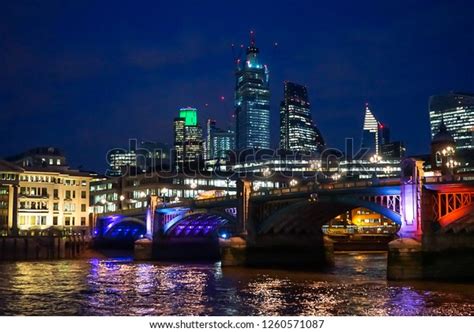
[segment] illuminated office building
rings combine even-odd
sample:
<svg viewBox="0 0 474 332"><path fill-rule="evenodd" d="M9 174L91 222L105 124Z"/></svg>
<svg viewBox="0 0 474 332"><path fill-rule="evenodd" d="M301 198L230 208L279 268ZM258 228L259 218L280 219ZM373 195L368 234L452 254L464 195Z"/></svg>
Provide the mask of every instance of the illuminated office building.
<svg viewBox="0 0 474 332"><path fill-rule="evenodd" d="M169 163L170 148L166 144L150 141L141 141L139 142L135 139L130 139L128 149L118 148L110 150L107 155L107 159L109 166L106 175L111 176L120 176L128 173L135 168L139 172L144 172L153 169L159 169L163 167L167 167Z"/></svg>
<svg viewBox="0 0 474 332"><path fill-rule="evenodd" d="M431 133L432 139L438 133L441 123L444 122L447 132L449 132L455 140L457 149L474 149L474 94L452 92L445 95L435 95L430 97L429 104L429 110Z"/></svg>
<svg viewBox="0 0 474 332"><path fill-rule="evenodd" d="M108 152L107 158L109 165L107 172L106 172L108 176L120 176L127 173L128 168L133 167L137 167L137 155L135 149L126 150L126 149L117 148L112 150Z"/></svg>
<svg viewBox="0 0 474 332"><path fill-rule="evenodd" d="M367 150L367 155L366 153L367 159L374 155L379 153L379 124L377 120L370 109L368 103L366 103L362 137L361 148Z"/></svg>
<svg viewBox="0 0 474 332"><path fill-rule="evenodd" d="M178 164L200 161L203 156L203 137L202 128L198 125L197 118L197 109L188 107L180 109L179 113L179 117L175 118L174 123L174 136L175 162Z"/></svg>
<svg viewBox="0 0 474 332"><path fill-rule="evenodd" d="M281 103L280 110L280 147L286 151L303 152L308 152L310 153L318 151L324 144L321 134L313 122L310 109L310 104L306 87L290 82L284 82L284 99Z"/></svg>
<svg viewBox="0 0 474 332"><path fill-rule="evenodd" d="M252 33L250 45L246 51L246 59L243 63L237 61L235 96L236 136L236 149L240 150L247 149L265 149L270 148L270 101L269 78L269 72L267 66L262 64L258 58L259 50L256 46L254 37Z"/></svg>
<svg viewBox="0 0 474 332"><path fill-rule="evenodd" d="M208 118L207 125L206 152L206 160L215 159L221 159L226 157L227 152L234 149L235 133L231 129L224 130L216 126L216 121Z"/></svg>

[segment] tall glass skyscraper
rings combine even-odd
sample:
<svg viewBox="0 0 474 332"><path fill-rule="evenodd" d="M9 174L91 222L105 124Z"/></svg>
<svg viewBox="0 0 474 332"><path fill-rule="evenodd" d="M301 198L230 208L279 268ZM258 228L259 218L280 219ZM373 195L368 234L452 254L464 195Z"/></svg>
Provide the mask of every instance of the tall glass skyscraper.
<svg viewBox="0 0 474 332"><path fill-rule="evenodd" d="M301 85L290 82L284 82L284 99L281 103L280 108L280 148L287 151L302 152L315 152L324 145L323 139L318 129L314 124L311 115L310 104L306 87Z"/></svg>
<svg viewBox="0 0 474 332"><path fill-rule="evenodd" d="M459 93L453 92L445 95L435 95L430 97L429 104L429 109L431 133L432 138L436 135L442 121L446 127L447 131L452 135L456 143L456 147L459 149L474 149L474 94L470 93Z"/></svg>
<svg viewBox="0 0 474 332"><path fill-rule="evenodd" d="M369 159L373 154L378 154L379 140L379 124L377 120L370 109L368 103L366 103L365 108L365 112L361 148L368 150L366 155Z"/></svg>
<svg viewBox="0 0 474 332"><path fill-rule="evenodd" d="M242 64L239 60L237 64L236 77L235 98L236 130L236 148L239 150L250 148L254 148L258 149L265 148L270 148L270 101L269 78L269 72L267 66L260 63L258 58L259 50L255 45L255 41L252 34L251 42L246 52L246 61Z"/></svg>

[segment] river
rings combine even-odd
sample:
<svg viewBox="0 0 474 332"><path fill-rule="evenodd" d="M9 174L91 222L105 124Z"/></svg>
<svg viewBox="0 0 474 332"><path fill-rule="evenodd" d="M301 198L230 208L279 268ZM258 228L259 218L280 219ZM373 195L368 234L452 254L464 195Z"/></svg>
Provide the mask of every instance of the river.
<svg viewBox="0 0 474 332"><path fill-rule="evenodd" d="M135 262L129 257L102 259L97 258L77 260L29 262L0 262L0 315L474 315L474 284L431 282L387 282L385 278L386 268L386 255L382 253L349 253L337 254L335 267L324 273L242 268L222 268L219 263L196 264Z"/></svg>

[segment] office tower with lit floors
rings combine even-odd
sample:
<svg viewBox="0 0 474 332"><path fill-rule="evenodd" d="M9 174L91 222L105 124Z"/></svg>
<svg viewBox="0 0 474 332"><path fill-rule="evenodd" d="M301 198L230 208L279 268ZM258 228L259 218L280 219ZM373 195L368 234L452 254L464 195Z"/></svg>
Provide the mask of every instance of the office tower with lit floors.
<svg viewBox="0 0 474 332"><path fill-rule="evenodd" d="M379 150L379 124L377 120L370 109L367 102L365 106L365 111L362 137L361 148L364 152L365 149L367 152L365 155L367 159L374 155L379 153L378 148Z"/></svg>
<svg viewBox="0 0 474 332"><path fill-rule="evenodd" d="M313 153L317 151L324 145L324 141L320 132L314 124L311 114L310 104L306 87L292 82L284 82L284 98L280 106L280 148L286 151Z"/></svg>
<svg viewBox="0 0 474 332"><path fill-rule="evenodd" d="M270 105L269 72L267 66L261 63L259 57L259 50L256 46L254 35L251 32L251 40L246 52L246 58L244 62L237 60L235 98L236 132L236 150L253 149L266 149L270 148Z"/></svg>
<svg viewBox="0 0 474 332"><path fill-rule="evenodd" d="M197 121L197 109L189 107L185 108L181 108L179 112L179 117L174 119L174 148L175 158L174 158L176 165L187 163L197 162L201 160L203 156L203 136L202 130Z"/></svg>
<svg viewBox="0 0 474 332"><path fill-rule="evenodd" d="M228 151L233 150L235 145L235 133L230 129L225 130L217 127L216 121L212 119L208 119L207 122L206 155L206 160L217 159L222 159L226 157Z"/></svg>
<svg viewBox="0 0 474 332"><path fill-rule="evenodd" d="M443 121L447 131L451 134L455 141L457 150L474 149L474 93L462 93L452 92L447 94L431 96L429 102L429 112L431 132L432 139L439 131L440 126Z"/></svg>

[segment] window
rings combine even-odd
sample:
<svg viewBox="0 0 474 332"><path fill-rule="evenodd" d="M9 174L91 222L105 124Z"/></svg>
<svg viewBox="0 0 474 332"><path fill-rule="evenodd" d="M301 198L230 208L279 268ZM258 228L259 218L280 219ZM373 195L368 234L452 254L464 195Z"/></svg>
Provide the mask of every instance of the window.
<svg viewBox="0 0 474 332"><path fill-rule="evenodd" d="M81 217L81 226L86 226L86 217Z"/></svg>
<svg viewBox="0 0 474 332"><path fill-rule="evenodd" d="M72 217L72 226L76 225L75 224L75 217Z"/></svg>
<svg viewBox="0 0 474 332"><path fill-rule="evenodd" d="M81 212L86 212L86 204L81 204Z"/></svg>
<svg viewBox="0 0 474 332"><path fill-rule="evenodd" d="M53 225L58 225L58 216L53 216Z"/></svg>
<svg viewBox="0 0 474 332"><path fill-rule="evenodd" d="M74 193L76 193L73 189L72 194L72 198L76 198L76 194Z"/></svg>
<svg viewBox="0 0 474 332"><path fill-rule="evenodd" d="M69 202L64 204L64 211L67 212L75 212L75 204L73 203L69 203Z"/></svg>
<svg viewBox="0 0 474 332"><path fill-rule="evenodd" d="M66 226L70 226L70 222L71 218L69 217L65 217L65 224Z"/></svg>
<svg viewBox="0 0 474 332"><path fill-rule="evenodd" d="M46 225L46 216L38 216L37 219L37 225Z"/></svg>
<svg viewBox="0 0 474 332"><path fill-rule="evenodd" d="M53 196L54 194L54 198L59 198L59 193L58 189L54 189Z"/></svg>
<svg viewBox="0 0 474 332"><path fill-rule="evenodd" d="M58 203L54 203L53 206L53 210L55 211L59 211L59 204Z"/></svg>
<svg viewBox="0 0 474 332"><path fill-rule="evenodd" d="M71 191L70 190L66 190L65 195L65 199L71 199Z"/></svg>
<svg viewBox="0 0 474 332"><path fill-rule="evenodd" d="M87 198L87 194L86 191L81 191L81 197L82 199L86 199Z"/></svg>

